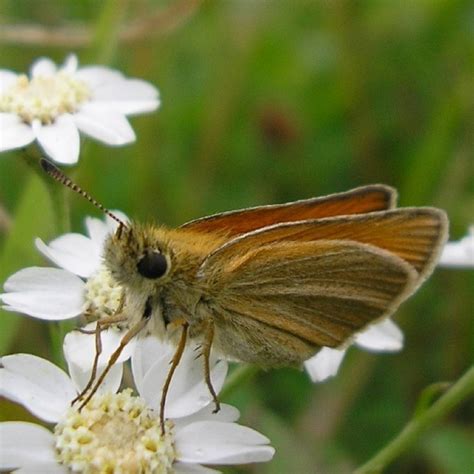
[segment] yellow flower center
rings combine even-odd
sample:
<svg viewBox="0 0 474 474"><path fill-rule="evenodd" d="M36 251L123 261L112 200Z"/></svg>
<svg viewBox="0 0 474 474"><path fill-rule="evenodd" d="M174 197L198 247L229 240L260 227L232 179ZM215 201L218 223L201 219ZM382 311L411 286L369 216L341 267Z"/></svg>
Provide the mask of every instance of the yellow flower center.
<svg viewBox="0 0 474 474"><path fill-rule="evenodd" d="M73 471L88 474L119 474L123 473L158 474L168 474L173 472L172 466L177 457L173 442L173 426L170 421L166 421L165 432L162 436L159 418L149 409L141 398L132 396L131 388L117 394L108 393L96 395L80 412L74 407L70 408L64 419L55 428L55 451L58 462Z"/></svg>
<svg viewBox="0 0 474 474"><path fill-rule="evenodd" d="M0 97L0 112L17 114L25 122L31 124L36 118L43 124L53 123L56 118L62 114L75 112L82 103L90 99L91 92L87 84L82 81L76 79L70 74L60 71L55 74L49 75L38 75L31 79L24 75L20 75L17 79Z"/></svg>
<svg viewBox="0 0 474 474"><path fill-rule="evenodd" d="M87 280L85 287L85 295L84 312L87 318L91 320L96 320L114 314L120 305L123 293L123 289L113 278L105 266L101 266L97 272Z"/></svg>

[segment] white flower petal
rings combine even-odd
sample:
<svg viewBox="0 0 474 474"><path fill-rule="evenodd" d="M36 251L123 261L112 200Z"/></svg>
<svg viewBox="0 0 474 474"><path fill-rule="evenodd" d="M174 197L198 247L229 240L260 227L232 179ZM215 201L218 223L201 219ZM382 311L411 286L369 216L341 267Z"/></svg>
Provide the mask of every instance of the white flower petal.
<svg viewBox="0 0 474 474"><path fill-rule="evenodd" d="M401 350L403 346L403 334L396 324L389 319L384 320L371 326L355 337L355 344L369 351L393 352Z"/></svg>
<svg viewBox="0 0 474 474"><path fill-rule="evenodd" d="M69 474L70 472L66 467L59 465L55 462L52 461L48 463L37 463L30 465L25 466L15 471L15 474L40 474L38 473L47 474Z"/></svg>
<svg viewBox="0 0 474 474"><path fill-rule="evenodd" d="M345 350L340 350L323 347L316 355L304 362L305 368L313 382L320 382L336 374L345 354Z"/></svg>
<svg viewBox="0 0 474 474"><path fill-rule="evenodd" d="M95 101L94 103L104 109L109 109L128 116L133 115L151 112L155 111L159 107L162 102L158 99L150 99L146 100L126 100L118 101L120 100L110 101Z"/></svg>
<svg viewBox="0 0 474 474"><path fill-rule="evenodd" d="M177 430L178 430L192 423L200 421L205 421L234 422L238 420L240 416L239 410L233 406L221 403L219 412L213 413L214 407L213 403L208 405L199 411L186 417L172 419Z"/></svg>
<svg viewBox="0 0 474 474"><path fill-rule="evenodd" d="M72 363L84 370L89 370L92 366L96 351L95 338L95 334L85 334L78 331L71 331L65 336L63 346L64 353L68 363ZM101 331L101 344L102 350L98 364L103 367L107 364L112 354L118 347L122 338L125 333L112 328ZM123 362L129 359L131 355L135 350L136 339L134 339L126 345L118 359L117 362ZM95 331L96 323L89 323L84 329L90 331Z"/></svg>
<svg viewBox="0 0 474 474"><path fill-rule="evenodd" d="M221 472L207 467L196 464L190 464L177 462L173 464L173 472L176 474L217 474Z"/></svg>
<svg viewBox="0 0 474 474"><path fill-rule="evenodd" d="M474 267L474 226L471 226L469 234L467 236L456 242L448 242L443 249L438 265L447 267L462 268L470 268Z"/></svg>
<svg viewBox="0 0 474 474"><path fill-rule="evenodd" d="M143 381L145 376L152 367L159 361L162 363L166 363L172 358L173 352L173 348L171 344L160 341L154 336L145 336L137 340L131 360L133 377L135 384L140 395L143 396ZM164 380L160 382L164 383Z"/></svg>
<svg viewBox="0 0 474 474"><path fill-rule="evenodd" d="M78 277L64 270L38 267L31 267L22 270L9 277L4 286L7 293L0 294L0 299L6 304L5 309L26 314L38 318L50 320L59 320L72 318L81 314L83 306L84 282Z"/></svg>
<svg viewBox="0 0 474 474"><path fill-rule="evenodd" d="M107 215L105 215L105 222L100 219L89 217L87 217L85 222L86 224L87 232L100 254L102 253L104 243L107 237L114 234L118 226L118 222ZM109 211L125 224L129 222L128 217L123 212L114 209Z"/></svg>
<svg viewBox="0 0 474 474"><path fill-rule="evenodd" d="M82 106L78 112L74 117L75 122L80 131L95 139L112 146L120 146L135 141L135 133L124 115L118 112L106 108L102 108L89 103Z"/></svg>
<svg viewBox="0 0 474 474"><path fill-rule="evenodd" d="M152 368L143 373L143 371L147 364L142 361L136 363L136 355L132 354L132 368L136 385L141 397L145 399L150 407L156 409L159 404L159 400L156 399L156 394L161 393L169 368L169 364L172 357L171 353L159 356L152 365Z"/></svg>
<svg viewBox="0 0 474 474"><path fill-rule="evenodd" d="M91 371L96 353L95 334L85 334L78 331L72 331L67 334L64 339L63 348L69 371L73 382L78 392L82 391L90 379ZM123 370L123 362L129 358L135 349L135 340L132 340L124 349L97 392L100 393L107 391L116 392L120 386ZM101 332L101 343L102 351L98 363L98 376L102 373L112 354L118 347L124 333L110 328ZM90 323L84 329L90 331L95 329L95 323Z"/></svg>
<svg viewBox="0 0 474 474"><path fill-rule="evenodd" d="M2 422L0 425L0 470L11 470L29 464L56 463L54 456L54 438L52 433L44 427L32 423L22 422Z"/></svg>
<svg viewBox="0 0 474 474"><path fill-rule="evenodd" d="M109 231L109 234L114 234L118 227L118 222L110 217L111 216L106 215L105 217L106 221L106 224ZM112 214L116 216L119 220L126 224L129 223L129 219L127 215L124 213L118 210L114 209L115 210L111 210Z"/></svg>
<svg viewBox="0 0 474 474"><path fill-rule="evenodd" d="M203 380L203 366L200 367L201 375L199 381L191 386L192 374L188 380L178 371L187 372L184 364L183 367L179 366L174 374L176 378L171 383L169 400L166 407L167 417L176 418L189 415L199 410L208 405L212 402L212 397L207 386ZM210 373L213 386L217 394L221 390L227 374L228 366L226 361L221 360L212 368ZM180 381L182 384L180 388Z"/></svg>
<svg viewBox="0 0 474 474"><path fill-rule="evenodd" d="M202 421L187 426L176 433L175 441L181 462L205 464L234 464L239 463L262 462L270 460L274 454L274 448L268 445L269 439L252 429L233 423Z"/></svg>
<svg viewBox="0 0 474 474"><path fill-rule="evenodd" d="M94 89L94 97L98 99L108 101L112 100L113 101L117 100L121 101L134 100L157 99L159 94L158 89L148 82L140 79L121 79L123 80L116 81L111 84L104 84L99 86Z"/></svg>
<svg viewBox="0 0 474 474"><path fill-rule="evenodd" d="M22 122L20 118L17 115L8 113L0 113L0 152L23 147L31 143L36 138L30 126Z"/></svg>
<svg viewBox="0 0 474 474"><path fill-rule="evenodd" d="M110 108L127 115L155 111L160 104L157 88L145 81L137 79L126 79L109 84L105 84L98 87L94 90L94 102L104 107Z"/></svg>
<svg viewBox="0 0 474 474"><path fill-rule="evenodd" d="M116 393L120 386L122 380L123 370L123 363L116 363L110 370L96 392L98 394L108 392ZM81 393L82 391L90 381L92 364L87 370L80 366L68 361L68 370L78 393ZM105 368L103 366L98 368L95 380L96 382Z"/></svg>
<svg viewBox="0 0 474 474"><path fill-rule="evenodd" d="M31 77L35 77L41 75L51 75L57 73L57 68L55 64L51 59L44 57L38 59L33 63L31 67L30 72Z"/></svg>
<svg viewBox="0 0 474 474"><path fill-rule="evenodd" d="M68 73L69 74L74 74L76 71L78 67L78 59L76 55L74 54L69 54L66 58L62 67L61 66L61 70Z"/></svg>
<svg viewBox="0 0 474 474"><path fill-rule="evenodd" d="M62 283L70 276L72 281L83 281L71 274L71 273L61 269L40 267L30 267L23 269L10 276L4 284L4 289L8 292L13 292L28 291L32 290L37 291L49 291L53 287Z"/></svg>
<svg viewBox="0 0 474 474"><path fill-rule="evenodd" d="M70 402L76 395L72 382L66 373L50 362L33 355L24 354L1 357L0 382L0 394L5 397L23 405L31 412L43 420L50 422L57 422L69 406Z"/></svg>
<svg viewBox="0 0 474 474"><path fill-rule="evenodd" d="M90 88L95 89L101 85L114 82L123 80L124 78L123 74L119 71L108 68L101 66L88 66L82 67L75 73L75 78L83 81L87 83Z"/></svg>
<svg viewBox="0 0 474 474"><path fill-rule="evenodd" d="M102 262L101 251L92 240L81 234L73 233L69 233L56 238L47 245L39 237L35 241L36 248L51 261L60 267L73 273L79 276L87 278L97 271Z"/></svg>
<svg viewBox="0 0 474 474"><path fill-rule="evenodd" d="M79 133L74 120L74 116L67 114L63 114L56 119L54 123L46 125L42 125L38 120L33 121L33 130L37 139L45 153L55 161L62 164L75 164L78 160L79 156L80 140Z"/></svg>
<svg viewBox="0 0 474 474"><path fill-rule="evenodd" d="M464 247L461 243L457 242L448 242L443 249L440 259L438 263L441 266L454 266L452 267L460 266L464 266L466 263L466 255Z"/></svg>
<svg viewBox="0 0 474 474"><path fill-rule="evenodd" d="M166 407L166 418L179 418L196 412L211 403L212 397L203 378L204 367L201 358L196 361L196 352L188 347L185 351L175 372L169 389ZM152 408L157 408L160 399L155 394L160 393L169 370L170 355L166 355L159 358L145 376L143 380L141 394ZM211 378L216 394L220 391L225 380L228 367L226 361L219 361L211 370Z"/></svg>
<svg viewBox="0 0 474 474"><path fill-rule="evenodd" d="M9 70L1 69L0 70L0 95L8 88L15 83L19 75Z"/></svg>
<svg viewBox="0 0 474 474"><path fill-rule="evenodd" d="M85 222L87 232L91 240L95 245L97 250L103 249L103 244L108 234L108 229L106 224L103 220L96 218L90 217L86 217Z"/></svg>

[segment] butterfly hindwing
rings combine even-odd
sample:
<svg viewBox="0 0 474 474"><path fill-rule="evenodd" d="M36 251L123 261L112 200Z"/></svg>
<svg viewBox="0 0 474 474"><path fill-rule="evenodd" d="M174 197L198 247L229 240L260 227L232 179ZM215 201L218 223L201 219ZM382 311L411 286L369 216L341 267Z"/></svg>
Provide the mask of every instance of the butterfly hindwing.
<svg viewBox="0 0 474 474"><path fill-rule="evenodd" d="M213 306L219 308L215 312L217 329L220 323L219 316L233 318L232 324L255 327L248 337L253 338L260 327L270 328L316 348L321 346L338 347L371 323L391 314L410 293L417 278L416 271L400 258L372 246L351 241L337 240L321 240L312 242L280 242L255 248L246 254L236 251L227 253L225 264L211 273L216 280L209 282L215 291ZM272 344L262 339L259 345ZM281 366L289 362L282 361ZM258 325L251 324L258 321Z"/></svg>

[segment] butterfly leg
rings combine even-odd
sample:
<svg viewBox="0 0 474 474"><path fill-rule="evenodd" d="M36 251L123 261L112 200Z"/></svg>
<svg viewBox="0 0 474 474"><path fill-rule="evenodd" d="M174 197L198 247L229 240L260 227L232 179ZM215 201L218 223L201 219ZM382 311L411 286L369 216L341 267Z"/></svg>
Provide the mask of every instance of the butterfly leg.
<svg viewBox="0 0 474 474"><path fill-rule="evenodd" d="M118 347L111 355L104 370L100 375L91 388L90 392L85 399L84 399L79 407L79 410L82 410L92 398L119 357L123 350L126 346L146 325L148 322L148 318L142 319L129 330L125 334L122 338Z"/></svg>
<svg viewBox="0 0 474 474"><path fill-rule="evenodd" d="M214 337L214 322L210 319L206 321L205 336L202 348L202 353L204 357L204 369L205 381L208 388L212 396L215 407L212 413L217 413L220 409L220 403L212 383L210 375L210 355L213 341Z"/></svg>
<svg viewBox="0 0 474 474"><path fill-rule="evenodd" d="M85 334L95 334L95 354L91 371L91 375L87 384L80 394L72 400L71 405L73 405L78 401L84 397L86 393L90 390L96 378L99 358L102 351L101 332L111 325L121 322L125 320L124 316L121 313L120 315L116 314L98 321L97 321L96 325L95 330L91 331L80 328L79 327L78 331Z"/></svg>
<svg viewBox="0 0 474 474"><path fill-rule="evenodd" d="M160 422L162 434L166 433L165 432L165 418L164 413L165 409L166 399L168 393L172 378L184 352L185 347L186 343L189 325L185 320L176 320L169 324L180 325L182 330L179 342L176 350L170 363L171 365L170 369L167 375L165 382L163 386L161 399L160 404Z"/></svg>

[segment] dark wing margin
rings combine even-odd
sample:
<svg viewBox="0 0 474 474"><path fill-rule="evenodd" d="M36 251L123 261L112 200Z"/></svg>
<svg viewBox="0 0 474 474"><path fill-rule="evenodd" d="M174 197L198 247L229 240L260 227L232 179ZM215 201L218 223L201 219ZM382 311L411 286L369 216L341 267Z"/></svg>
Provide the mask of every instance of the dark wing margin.
<svg viewBox="0 0 474 474"><path fill-rule="evenodd" d="M198 219L185 223L180 227L206 233L225 232L231 238L261 228L276 224L345 215L362 214L369 212L378 211L394 208L396 204L397 194L395 189L381 184L375 184L353 189L346 192L333 194L326 196L275 205L262 206L221 213Z"/></svg>
<svg viewBox="0 0 474 474"><path fill-rule="evenodd" d="M233 325L244 324L247 319L286 333L315 346L339 347L367 326L393 313L404 299L409 296L417 279L417 272L399 257L369 245L343 240L320 240L312 242L279 242L258 247L244 254L236 246L227 254L224 262L211 262L204 272L203 277L212 276L211 287L215 289L214 303L222 314L238 315L238 321L234 317Z"/></svg>

